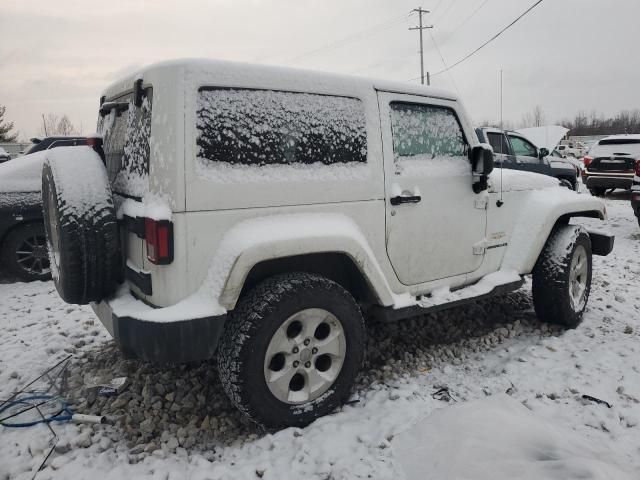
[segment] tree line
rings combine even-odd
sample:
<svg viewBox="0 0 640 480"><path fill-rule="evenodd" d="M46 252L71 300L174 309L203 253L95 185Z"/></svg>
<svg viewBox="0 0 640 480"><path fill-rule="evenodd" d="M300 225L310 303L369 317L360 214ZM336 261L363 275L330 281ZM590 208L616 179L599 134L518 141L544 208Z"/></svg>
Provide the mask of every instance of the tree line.
<svg viewBox="0 0 640 480"><path fill-rule="evenodd" d="M566 119L559 123L570 130L569 135L576 136L626 134L640 133L640 109L622 111L612 117L607 117L594 111L587 113L583 111L577 113L573 119Z"/></svg>
<svg viewBox="0 0 640 480"><path fill-rule="evenodd" d="M82 134L82 129L78 130L65 113L61 116L50 113L42 116L42 123L39 129L39 135L43 137L52 136L68 136ZM6 107L0 104L0 143L10 143L18 141L19 132L14 131L14 122L8 121L5 117Z"/></svg>

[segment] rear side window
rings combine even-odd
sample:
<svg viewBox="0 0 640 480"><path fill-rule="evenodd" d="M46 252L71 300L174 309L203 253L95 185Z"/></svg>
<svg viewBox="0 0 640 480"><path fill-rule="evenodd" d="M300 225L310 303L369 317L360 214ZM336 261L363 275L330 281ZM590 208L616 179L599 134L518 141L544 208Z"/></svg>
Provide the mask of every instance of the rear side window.
<svg viewBox="0 0 640 480"><path fill-rule="evenodd" d="M145 92L145 96L141 107L134 107L132 94L125 95L112 100L129 106L122 109L114 108L106 115L100 118L98 124L98 133L102 135L107 169L111 185L114 191L127 196L138 197L143 197L148 190L152 104L153 98L152 89L148 88Z"/></svg>
<svg viewBox="0 0 640 480"><path fill-rule="evenodd" d="M508 149L506 143L506 139L504 135L499 133L487 133L488 140L493 149L495 154L508 154Z"/></svg>
<svg viewBox="0 0 640 480"><path fill-rule="evenodd" d="M359 99L325 95L265 90L235 89L206 89L199 90L197 106L197 157L205 164L222 164L243 166L314 165L324 166L366 163L367 151L364 107Z"/></svg>

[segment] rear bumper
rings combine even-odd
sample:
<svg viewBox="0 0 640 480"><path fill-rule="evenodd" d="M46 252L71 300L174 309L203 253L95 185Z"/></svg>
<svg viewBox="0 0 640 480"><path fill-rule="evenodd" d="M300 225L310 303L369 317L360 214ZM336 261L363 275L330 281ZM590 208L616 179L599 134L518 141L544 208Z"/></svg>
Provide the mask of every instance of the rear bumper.
<svg viewBox="0 0 640 480"><path fill-rule="evenodd" d="M135 309L125 315L117 315L109 300L91 304L94 311L119 346L126 354L133 355L143 360L162 363L176 363L205 360L213 357L226 320L226 315L191 318L174 318L170 321L150 321L139 318L133 313ZM138 300L131 300L140 303L140 312L150 308Z"/></svg>
<svg viewBox="0 0 640 480"><path fill-rule="evenodd" d="M633 173L629 174L603 173L595 173L585 170L582 174L583 182L587 188L613 188L630 189L633 183Z"/></svg>

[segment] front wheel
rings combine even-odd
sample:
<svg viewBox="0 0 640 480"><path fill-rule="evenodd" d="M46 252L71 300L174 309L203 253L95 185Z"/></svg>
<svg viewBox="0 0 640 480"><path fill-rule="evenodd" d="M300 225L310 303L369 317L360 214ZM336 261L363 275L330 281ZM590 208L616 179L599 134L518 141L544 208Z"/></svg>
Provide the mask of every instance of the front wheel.
<svg viewBox="0 0 640 480"><path fill-rule="evenodd" d="M226 326L217 353L219 374L223 387L233 404L255 422L268 428L301 427L332 411L346 400L356 375L363 361L365 334L363 316L353 297L339 284L318 275L307 273L290 273L269 278L257 286L239 301Z"/></svg>
<svg viewBox="0 0 640 480"><path fill-rule="evenodd" d="M575 328L581 321L589 297L592 275L592 254L590 238L588 234L582 227L573 225L562 225L556 227L551 234L534 268L532 276L532 290L534 306L538 318L543 321L562 325L569 328Z"/></svg>

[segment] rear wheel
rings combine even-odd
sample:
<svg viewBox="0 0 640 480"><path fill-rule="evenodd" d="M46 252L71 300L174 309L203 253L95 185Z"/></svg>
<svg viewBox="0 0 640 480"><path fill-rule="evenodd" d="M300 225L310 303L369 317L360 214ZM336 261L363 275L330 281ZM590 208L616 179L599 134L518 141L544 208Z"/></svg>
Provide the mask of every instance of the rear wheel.
<svg viewBox="0 0 640 480"><path fill-rule="evenodd" d="M2 257L3 263L10 273L24 281L47 280L51 277L51 273L47 248L44 226L39 223L31 223L16 227L16 228L10 232L3 243L2 250Z"/></svg>
<svg viewBox="0 0 640 480"><path fill-rule="evenodd" d="M589 189L590 193L594 196L598 196L600 197L604 196L606 192L606 188L600 187L594 187Z"/></svg>
<svg viewBox="0 0 640 480"><path fill-rule="evenodd" d="M222 385L232 402L255 422L270 428L306 425L319 417L331 412L346 399L363 359L364 351L364 321L358 305L348 292L338 284L318 275L306 273L291 273L270 278L260 284L239 301L225 328L218 352L218 366Z"/></svg>
<svg viewBox="0 0 640 480"><path fill-rule="evenodd" d="M561 225L556 227L550 236L534 268L532 276L532 290L535 311L539 319L546 322L559 324L574 329L581 321L589 297L592 275L592 255L590 238L588 234L582 227L573 225Z"/></svg>

